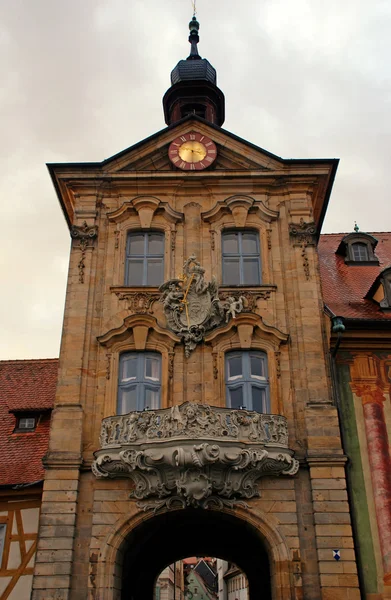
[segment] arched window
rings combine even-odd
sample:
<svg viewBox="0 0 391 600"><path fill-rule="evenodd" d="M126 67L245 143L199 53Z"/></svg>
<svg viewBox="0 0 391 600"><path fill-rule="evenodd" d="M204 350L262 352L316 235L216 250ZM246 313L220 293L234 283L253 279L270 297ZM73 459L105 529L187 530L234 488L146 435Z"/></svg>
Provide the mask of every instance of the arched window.
<svg viewBox="0 0 391 600"><path fill-rule="evenodd" d="M227 231L222 234L223 285L261 285L261 267L260 256L259 237L258 232L247 230L241 231Z"/></svg>
<svg viewBox="0 0 391 600"><path fill-rule="evenodd" d="M226 384L227 406L234 409L244 408L262 413L270 413L269 386L267 364L267 357L264 352L250 351L239 351L226 353Z"/></svg>
<svg viewBox="0 0 391 600"><path fill-rule="evenodd" d="M160 409L161 373L161 357L159 353L145 352L129 352L121 355L119 365L118 394L117 414L125 414L135 411L141 411L145 409Z"/></svg>
<svg viewBox="0 0 391 600"><path fill-rule="evenodd" d="M352 244L351 247L353 260L358 262L363 261L369 261L368 248L367 244L361 242L357 242Z"/></svg>
<svg viewBox="0 0 391 600"><path fill-rule="evenodd" d="M125 286L158 286L163 282L164 274L164 234L159 232L130 232L127 238L126 255Z"/></svg>

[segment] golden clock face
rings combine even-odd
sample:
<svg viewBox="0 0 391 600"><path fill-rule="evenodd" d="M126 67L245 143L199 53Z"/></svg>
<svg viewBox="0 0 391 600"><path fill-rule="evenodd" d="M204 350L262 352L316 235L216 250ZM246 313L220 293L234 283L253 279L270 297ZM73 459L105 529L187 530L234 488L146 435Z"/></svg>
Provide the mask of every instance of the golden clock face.
<svg viewBox="0 0 391 600"><path fill-rule="evenodd" d="M206 169L213 163L217 155L217 148L213 141L200 133L192 131L177 138L170 144L169 151L169 157L173 164L180 169L193 171Z"/></svg>

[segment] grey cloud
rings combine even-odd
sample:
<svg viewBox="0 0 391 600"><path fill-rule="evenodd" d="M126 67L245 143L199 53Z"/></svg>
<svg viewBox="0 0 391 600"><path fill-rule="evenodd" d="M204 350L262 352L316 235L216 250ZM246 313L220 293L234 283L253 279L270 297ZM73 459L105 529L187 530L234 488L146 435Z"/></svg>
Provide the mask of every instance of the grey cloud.
<svg viewBox="0 0 391 600"><path fill-rule="evenodd" d="M69 246L69 235L44 163L49 162L102 160L164 127L161 103L173 66L188 53L187 24L191 16L191 0L66 0L3 0L0 4L0 159L2 167L0 194L2 225L0 275L2 280L0 358L58 355ZM324 231L351 230L355 218L365 231L391 229L388 193L391 81L389 70L391 10L390 2L355 0L321 2L317 0L246 0L241 3L230 0L198 0L201 33L200 51L217 68L219 84L227 99L225 128L283 157L341 157Z"/></svg>

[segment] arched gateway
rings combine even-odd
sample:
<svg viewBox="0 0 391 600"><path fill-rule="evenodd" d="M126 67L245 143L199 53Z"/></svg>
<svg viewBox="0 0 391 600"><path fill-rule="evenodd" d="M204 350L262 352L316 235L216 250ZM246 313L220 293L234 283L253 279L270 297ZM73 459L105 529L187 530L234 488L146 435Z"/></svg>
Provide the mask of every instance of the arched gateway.
<svg viewBox="0 0 391 600"><path fill-rule="evenodd" d="M105 541L99 554L96 573L96 592L101 600L152 600L155 581L159 574L168 564L190 555L206 555L217 556L237 564L239 568L245 572L249 582L250 600L285 600L292 598L292 577L289 571L288 551L283 538L276 531L244 509L239 511L227 510L204 510L191 508L169 511L148 517L143 514L130 520L124 521Z"/></svg>

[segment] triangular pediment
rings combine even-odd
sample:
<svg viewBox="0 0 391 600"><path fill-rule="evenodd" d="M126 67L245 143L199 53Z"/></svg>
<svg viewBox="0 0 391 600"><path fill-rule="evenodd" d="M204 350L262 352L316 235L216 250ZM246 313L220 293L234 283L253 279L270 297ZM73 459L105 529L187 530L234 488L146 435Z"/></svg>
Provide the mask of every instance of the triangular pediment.
<svg viewBox="0 0 391 600"><path fill-rule="evenodd" d="M168 152L171 141L177 137L191 131L196 131L208 136L215 142L217 149L217 157L214 163L208 170L219 171L251 171L256 170L261 171L276 170L284 168L282 159L256 147L220 128L212 126L201 119L192 117L183 120L179 124L167 128L134 146L109 159L104 162L105 172L120 173L139 171L157 172L162 171L179 171L169 159Z"/></svg>

